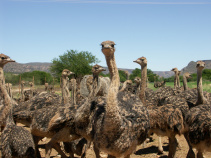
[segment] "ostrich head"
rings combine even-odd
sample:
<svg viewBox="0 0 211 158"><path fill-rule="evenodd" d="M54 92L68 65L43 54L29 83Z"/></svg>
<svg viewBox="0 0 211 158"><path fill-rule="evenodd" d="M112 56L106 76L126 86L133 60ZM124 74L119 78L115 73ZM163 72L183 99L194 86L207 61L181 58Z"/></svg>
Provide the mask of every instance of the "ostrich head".
<svg viewBox="0 0 211 158"><path fill-rule="evenodd" d="M136 84L140 84L141 82L141 78L139 77L135 77L134 81Z"/></svg>
<svg viewBox="0 0 211 158"><path fill-rule="evenodd" d="M64 69L62 72L62 76L65 77L70 76L68 75L75 74L67 69Z"/></svg>
<svg viewBox="0 0 211 158"><path fill-rule="evenodd" d="M15 60L10 59L10 57L6 55L2 54L0 54L0 66L2 66L2 67L6 64L10 62L15 62Z"/></svg>
<svg viewBox="0 0 211 158"><path fill-rule="evenodd" d="M102 49L101 49L105 56L109 56L114 54L115 50L115 46L114 48L115 44L113 41L105 41L101 43Z"/></svg>
<svg viewBox="0 0 211 158"><path fill-rule="evenodd" d="M175 72L179 72L177 68L172 68L171 71Z"/></svg>
<svg viewBox="0 0 211 158"><path fill-rule="evenodd" d="M191 74L189 72L185 72L184 75L186 78L191 78Z"/></svg>
<svg viewBox="0 0 211 158"><path fill-rule="evenodd" d="M142 66L146 66L147 64L147 59L145 57L142 57L138 58L138 59L133 62L135 62Z"/></svg>
<svg viewBox="0 0 211 158"><path fill-rule="evenodd" d="M95 64L92 68L92 73L94 74L98 74L102 72L102 71L106 71L106 69L101 66L96 64L96 66Z"/></svg>
<svg viewBox="0 0 211 158"><path fill-rule="evenodd" d="M205 65L205 62L201 61L198 61L196 67L196 68L200 70L204 69Z"/></svg>

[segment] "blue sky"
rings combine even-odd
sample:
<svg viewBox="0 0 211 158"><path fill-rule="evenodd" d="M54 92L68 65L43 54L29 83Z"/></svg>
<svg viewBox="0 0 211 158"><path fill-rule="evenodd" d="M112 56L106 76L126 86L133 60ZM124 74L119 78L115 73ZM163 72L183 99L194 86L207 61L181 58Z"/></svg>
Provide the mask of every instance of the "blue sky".
<svg viewBox="0 0 211 158"><path fill-rule="evenodd" d="M137 64L133 63L134 60L142 56L146 57L148 61L148 68L154 71L168 71L174 67L181 69L191 61L211 59L211 0L97 0L15 0L0 0L0 52L6 54L19 63L36 62L51 62L53 58L57 58L68 50L89 51L99 59L102 66L106 66L105 58L101 52L100 42L107 40L113 40L116 44L116 51L115 55L118 68L140 68Z"/></svg>

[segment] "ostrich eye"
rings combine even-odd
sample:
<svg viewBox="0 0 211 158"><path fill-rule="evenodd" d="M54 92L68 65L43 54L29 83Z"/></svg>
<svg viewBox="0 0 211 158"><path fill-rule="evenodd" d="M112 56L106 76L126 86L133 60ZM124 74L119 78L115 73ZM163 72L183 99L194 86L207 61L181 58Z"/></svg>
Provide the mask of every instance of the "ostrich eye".
<svg viewBox="0 0 211 158"><path fill-rule="evenodd" d="M1 57L2 60L7 59L5 57Z"/></svg>
<svg viewBox="0 0 211 158"><path fill-rule="evenodd" d="M102 45L102 49L104 46L105 45Z"/></svg>
<svg viewBox="0 0 211 158"><path fill-rule="evenodd" d="M114 48L114 44L110 45Z"/></svg>

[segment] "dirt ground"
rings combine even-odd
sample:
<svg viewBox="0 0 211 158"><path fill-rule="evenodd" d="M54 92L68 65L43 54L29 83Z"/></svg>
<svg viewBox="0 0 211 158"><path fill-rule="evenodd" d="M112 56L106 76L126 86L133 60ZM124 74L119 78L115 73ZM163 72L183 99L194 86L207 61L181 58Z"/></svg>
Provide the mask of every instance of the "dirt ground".
<svg viewBox="0 0 211 158"><path fill-rule="evenodd" d="M152 137L152 141L148 142L145 146L141 145L138 146L136 151L131 155L131 158L167 158L168 152L168 138L166 137L162 137L162 140L164 152L162 155L158 155L157 152L158 136L154 135ZM183 136L177 136L177 137L179 144L180 147L177 148L176 157L174 158L186 158L186 156L188 152L188 146ZM88 149L86 158L95 158L95 155L92 146ZM53 149L51 154L51 158L60 158L61 156ZM44 149L40 149L41 156L44 157L45 157L45 151ZM211 158L211 153L206 153L203 155L207 158ZM108 157L107 156L105 153L101 153L101 157L104 158ZM45 144L48 140L47 138L46 141L43 141L39 144ZM76 155L75 154L75 158L80 158L80 156Z"/></svg>

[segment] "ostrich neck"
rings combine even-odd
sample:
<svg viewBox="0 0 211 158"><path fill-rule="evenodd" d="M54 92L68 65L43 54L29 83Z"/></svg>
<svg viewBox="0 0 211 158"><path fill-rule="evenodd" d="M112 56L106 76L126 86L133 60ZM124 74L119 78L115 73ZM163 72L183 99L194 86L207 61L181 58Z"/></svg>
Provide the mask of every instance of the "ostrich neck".
<svg viewBox="0 0 211 158"><path fill-rule="evenodd" d="M177 72L175 72L174 83L174 89L176 89L177 85Z"/></svg>
<svg viewBox="0 0 211 158"><path fill-rule="evenodd" d="M203 95L202 79L202 70L197 69L197 90L198 96L197 101L197 105L202 104L205 102L205 99Z"/></svg>
<svg viewBox="0 0 211 158"><path fill-rule="evenodd" d="M107 98L106 99L106 104L105 121L105 127L109 130L113 131L113 129L119 129L119 128L121 124L121 117L119 113L118 103L118 99L117 97L119 89L120 82L118 70L116 64L114 55L110 56L106 56L106 60L110 74L111 82L110 81L110 86L108 90ZM110 128L107 128L108 127Z"/></svg>
<svg viewBox="0 0 211 158"><path fill-rule="evenodd" d="M4 109L4 116L8 117L6 118L2 118L7 120L7 122L11 122L13 121L12 114L12 102L10 97L6 89L5 81L4 80L4 76L3 67L0 67L0 98L3 99Z"/></svg>
<svg viewBox="0 0 211 158"><path fill-rule="evenodd" d="M144 105L146 105L145 91L146 85L147 71L147 65L143 66L141 66L141 79L140 92L139 97Z"/></svg>
<svg viewBox="0 0 211 158"><path fill-rule="evenodd" d="M72 90L71 93L71 105L76 105L76 81L73 81L72 85L72 89L71 87Z"/></svg>
<svg viewBox="0 0 211 158"><path fill-rule="evenodd" d="M97 95L97 91L98 89L97 88L98 86L99 74L97 74L93 73L93 79L92 88L90 93L89 98L92 98L96 96Z"/></svg>
<svg viewBox="0 0 211 158"><path fill-rule="evenodd" d="M188 88L187 83L187 77L186 79L185 75L183 75L183 84L184 90L185 92Z"/></svg>
<svg viewBox="0 0 211 158"><path fill-rule="evenodd" d="M180 87L180 84L179 73L177 73L177 87Z"/></svg>
<svg viewBox="0 0 211 158"><path fill-rule="evenodd" d="M67 85L68 77L64 77L63 75L62 80L62 102L63 104L67 104L69 101L69 95L70 97L69 91Z"/></svg>
<svg viewBox="0 0 211 158"><path fill-rule="evenodd" d="M5 81L4 74L3 67L0 67L0 79L1 85L2 83L5 87Z"/></svg>

